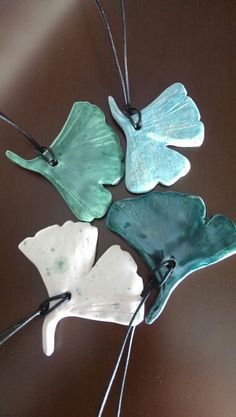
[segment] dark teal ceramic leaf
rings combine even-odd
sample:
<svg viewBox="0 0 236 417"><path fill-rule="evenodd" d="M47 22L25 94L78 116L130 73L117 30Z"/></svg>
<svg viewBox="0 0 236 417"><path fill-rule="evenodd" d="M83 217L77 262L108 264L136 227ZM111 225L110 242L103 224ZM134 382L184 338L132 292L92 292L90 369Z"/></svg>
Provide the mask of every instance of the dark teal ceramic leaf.
<svg viewBox="0 0 236 417"><path fill-rule="evenodd" d="M98 107L87 102L76 102L73 106L68 118L64 126L59 134L52 144L51 148L59 162L56 166L51 166L40 156L30 160L26 160L12 152L8 151L6 153L7 157L14 162L24 168L39 173L49 180L56 188L60 193L69 206L76 217L84 221L91 221L95 218L99 218L105 215L112 200L111 193L103 187L103 184L112 185L117 184L122 177L124 170L122 160L122 152L118 137L113 129L105 123L105 117L102 111Z"/></svg>
<svg viewBox="0 0 236 417"><path fill-rule="evenodd" d="M236 253L236 226L229 218L217 214L210 218L206 218L206 210L204 202L200 197L173 192L154 192L142 197L122 200L114 203L108 213L107 226L122 237L138 251L149 267L153 270L162 262L172 257L177 261L175 269L161 288L155 303L146 320L149 325L161 314L171 294L178 284L192 272L208 266Z"/></svg>

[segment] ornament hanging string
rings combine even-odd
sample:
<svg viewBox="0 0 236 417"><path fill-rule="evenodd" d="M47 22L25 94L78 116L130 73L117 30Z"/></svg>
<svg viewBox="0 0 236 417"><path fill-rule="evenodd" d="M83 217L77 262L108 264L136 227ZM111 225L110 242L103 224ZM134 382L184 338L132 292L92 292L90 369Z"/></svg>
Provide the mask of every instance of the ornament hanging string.
<svg viewBox="0 0 236 417"><path fill-rule="evenodd" d="M102 417L105 406L107 401L118 370L127 344L129 342L124 372L123 374L120 393L119 398L118 404L117 417L120 417L121 407L125 384L131 352L133 338L135 330L135 326L132 325L136 317L144 303L145 303L151 292L151 288L150 290L146 295L141 301L132 317L132 318L128 326L128 331L127 329L126 335L123 341L118 357L108 384L102 401L98 412L97 417Z"/></svg>
<svg viewBox="0 0 236 417"><path fill-rule="evenodd" d="M125 108L124 113L131 123L135 130L141 129L142 125L142 120L141 111L136 108L131 106L130 94L129 79L128 69L127 48L127 40L126 17L124 4L124 0L120 0L120 5L122 25L123 39L123 54L124 70L124 74L123 74L119 60L114 40L108 19L104 10L101 5L100 0L93 0L98 10L101 17L106 30L107 35L111 46L115 62L116 67L118 72L121 83L125 104ZM137 121L134 120L133 115L137 115Z"/></svg>
<svg viewBox="0 0 236 417"><path fill-rule="evenodd" d="M71 298L71 294L70 292L66 292L61 294L53 296L49 298L39 305L39 307L33 313L22 319L6 329L0 332L0 346L4 343L10 338L36 318L41 316L42 317L47 315L53 311L60 305L65 302L69 301Z"/></svg>
<svg viewBox="0 0 236 417"><path fill-rule="evenodd" d="M52 166L56 166L58 164L58 160L56 158L54 153L50 147L40 145L36 139L29 133L24 130L20 127L6 115L4 113L0 112L0 119L1 119L13 127L21 134L32 144L36 151L38 155L44 159L48 164Z"/></svg>
<svg viewBox="0 0 236 417"><path fill-rule="evenodd" d="M104 395L98 412L97 417L102 417L108 398L118 370L125 350L126 345L128 344L127 354L125 362L125 366L121 383L121 387L119 396L117 412L116 417L120 417L121 413L121 408L125 385L128 369L131 353L132 345L134 334L136 327L132 325L134 321L140 311L142 307L146 302L150 295L153 289L160 289L165 283L169 277L172 273L176 265L174 258L170 258L170 259L161 263L158 267L153 270L151 274L151 278L149 282L140 295L143 297L133 315L130 322L124 339L116 362L110 379L108 384ZM162 276L161 269L167 268L166 273Z"/></svg>

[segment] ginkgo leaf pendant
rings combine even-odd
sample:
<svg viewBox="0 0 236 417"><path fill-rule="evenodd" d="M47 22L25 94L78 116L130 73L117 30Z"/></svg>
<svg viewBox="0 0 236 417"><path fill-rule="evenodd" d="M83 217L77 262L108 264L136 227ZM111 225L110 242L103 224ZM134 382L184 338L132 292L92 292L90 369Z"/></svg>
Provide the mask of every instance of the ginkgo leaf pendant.
<svg viewBox="0 0 236 417"><path fill-rule="evenodd" d="M109 211L107 219L107 226L122 237L132 246L136 249L151 269L155 270L164 262L170 259L175 259L176 265L172 273L160 288L159 294L146 320L150 324L161 314L170 296L179 283L194 271L208 266L236 253L236 226L229 218L217 214L210 218L206 218L206 207L201 197L173 192L154 192L138 198L127 199L115 202Z"/></svg>
<svg viewBox="0 0 236 417"><path fill-rule="evenodd" d="M87 102L76 102L73 106L68 118L63 128L50 147L58 161L57 166L52 166L39 156L31 160L26 160L12 152L8 151L6 153L7 157L14 162L24 168L39 173L48 179L57 189L69 206L76 217L84 221L91 221L95 218L99 218L105 215L112 200L111 193L103 187L103 184L109 185L113 185L119 182L123 175L124 170L122 160L122 152L118 137L113 129L106 124L104 115L100 108Z"/></svg>
<svg viewBox="0 0 236 417"><path fill-rule="evenodd" d="M71 298L67 303L63 303L46 317L43 326L43 348L46 355L51 355L54 350L54 341L56 326L61 319L71 316L101 321L105 321L128 325L141 299L140 295L143 289L142 279L137 273L137 266L129 253L124 251L117 245L110 247L100 258L94 266L98 233L97 228L85 223L68 221L61 227L57 225L51 226L40 231L33 238L27 238L19 245L19 249L32 261L39 271L50 296L66 292L71 292ZM133 324L135 326L143 320L144 309L141 309Z"/></svg>
<svg viewBox="0 0 236 417"><path fill-rule="evenodd" d="M200 119L200 113L194 101L188 96L185 87L180 83L176 83L167 88L157 99L141 111L142 121L142 127L136 131L129 119L120 111L112 97L109 97L109 103L111 112L115 120L123 130L127 139L127 147L125 165L125 181L127 189L133 193L142 193L150 191L159 183L169 186L176 182L179 178L187 174L190 168L190 163L188 159L175 150L168 148L168 146L185 147L196 147L202 144L204 137L204 126ZM136 121L137 116L133 115L133 120Z"/></svg>

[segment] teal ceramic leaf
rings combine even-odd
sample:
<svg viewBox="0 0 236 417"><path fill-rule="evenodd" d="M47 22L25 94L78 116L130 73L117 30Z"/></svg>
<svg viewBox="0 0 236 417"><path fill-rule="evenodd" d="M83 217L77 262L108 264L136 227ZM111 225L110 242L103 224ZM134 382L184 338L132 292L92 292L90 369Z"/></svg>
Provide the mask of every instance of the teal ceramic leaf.
<svg viewBox="0 0 236 417"><path fill-rule="evenodd" d="M90 221L96 218L102 217L107 211L112 199L111 193L103 187L103 184L112 185L117 184L123 175L122 152L118 137L113 129L105 123L105 117L102 111L98 107L87 102L76 102L73 106L68 118L64 126L59 134L50 147L58 160L57 166L52 166L39 156L31 160L26 160L12 152L8 151L6 153L7 157L14 162L24 168L39 173L49 180L56 188L62 196L76 217L84 221Z"/></svg>
<svg viewBox="0 0 236 417"><path fill-rule="evenodd" d="M222 215L217 214L210 218L206 218L206 210L204 202L200 197L173 192L153 192L142 197L122 200L113 204L108 213L107 226L122 237L138 251L152 271L164 261L174 257L176 266L172 273L160 289L158 296L146 320L150 324L161 314L172 292L182 280L195 271L217 262L236 253L236 226L230 219Z"/></svg>
<svg viewBox="0 0 236 417"><path fill-rule="evenodd" d="M167 88L157 99L141 111L142 119L142 128L139 130L135 130L130 121L118 108L113 98L109 96L109 103L111 112L115 120L123 130L127 139L127 146L125 168L125 181L127 189L133 193L143 193L151 190L159 183L169 186L176 182L179 178L187 174L190 168L190 164L189 160L178 152L169 148L169 146L182 147L196 147L202 144L204 137L204 126L200 119L200 113L194 101L188 96L184 86L180 83L176 83ZM137 116L132 116L135 121Z"/></svg>

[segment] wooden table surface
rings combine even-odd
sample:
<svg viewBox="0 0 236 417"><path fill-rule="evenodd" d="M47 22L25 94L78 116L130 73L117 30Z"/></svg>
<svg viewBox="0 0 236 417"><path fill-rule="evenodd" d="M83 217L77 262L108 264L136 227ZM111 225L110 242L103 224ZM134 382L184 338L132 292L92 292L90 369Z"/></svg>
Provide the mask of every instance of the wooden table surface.
<svg viewBox="0 0 236 417"><path fill-rule="evenodd" d="M236 221L235 191L236 115L236 60L235 56L236 36L236 3L232 0L157 0L126 0L129 66L132 102L136 107L143 108L174 82L182 82L200 109L206 131L204 144L200 148L180 150L190 159L192 167L189 173L169 189L199 195L207 204L208 216L221 212ZM236 303L236 257L232 257L220 263L195 273L178 287L158 321L151 326L140 325L136 332L123 406L122 417L236 417ZM105 113L107 122L117 130L124 150L126 145L124 135L117 127L110 114L107 102L108 95L113 95L122 107L123 101L121 89L110 49L101 20L96 8L91 0L1 0L0 5L0 109L46 145L50 144L60 130L72 106L75 101L89 101L100 106ZM72 318L67 318L57 327L55 354L49 358L43 354L41 343L42 320L36 320L0 348L0 417L95 417L126 328L119 325ZM29 158L35 156L32 148L14 129L0 122L1 234L0 329L5 328L30 312L47 297L46 289L36 269L20 252L17 246L26 236L31 236L44 227L76 219L55 189L40 176L21 169L7 160L4 152L9 149ZM147 281L148 270L138 255L121 239L106 228L104 219L92 222L99 228L98 257L112 244L120 244L122 248L131 252L138 265L138 272ZM119 4L118 0L103 0L120 52L121 46ZM116 383L104 417L114 417L119 385ZM129 196L123 182L115 187L109 187L115 200ZM155 190L166 191L165 187L157 186Z"/></svg>

